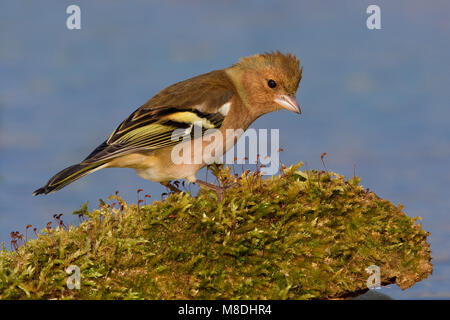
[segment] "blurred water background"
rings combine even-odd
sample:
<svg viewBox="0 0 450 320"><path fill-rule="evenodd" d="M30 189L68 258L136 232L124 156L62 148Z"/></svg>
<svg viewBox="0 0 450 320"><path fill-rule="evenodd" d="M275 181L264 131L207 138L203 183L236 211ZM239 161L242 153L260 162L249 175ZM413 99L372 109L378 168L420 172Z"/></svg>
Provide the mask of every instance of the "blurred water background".
<svg viewBox="0 0 450 320"><path fill-rule="evenodd" d="M450 105L450 2L446 0L348 1L146 1L132 0L38 1L4 0L0 5L0 239L9 248L9 232L17 230L24 232L27 223L43 229L54 213L63 213L65 223L78 223L71 213L87 200L91 209L117 189L126 200L135 201L137 188L143 188L157 200L165 189L158 184L143 180L127 169L107 169L92 174L56 193L47 196L31 197L32 191L41 186L57 171L81 160L106 138L122 120L159 90L173 83L210 70L227 67L243 56L277 49L296 54L305 66L298 96L303 112L300 117L285 111L264 116L254 123L254 128L280 128L282 160L286 165L305 160L310 168L322 169L320 154L327 152L326 163L330 170L352 176L354 163L364 186L395 203L402 203L408 216L421 216L424 228L431 233L434 269L432 276L403 292L395 285L380 290L394 298L450 298L450 254L448 247L450 228ZM366 28L366 8L370 3L381 6L382 29L371 31ZM81 6L81 30L68 30L66 9L71 3Z"/></svg>

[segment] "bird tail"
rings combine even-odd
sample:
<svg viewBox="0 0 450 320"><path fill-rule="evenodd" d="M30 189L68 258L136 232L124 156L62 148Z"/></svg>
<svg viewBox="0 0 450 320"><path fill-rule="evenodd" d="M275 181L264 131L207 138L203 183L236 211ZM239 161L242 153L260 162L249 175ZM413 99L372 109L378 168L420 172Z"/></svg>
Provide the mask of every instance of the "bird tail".
<svg viewBox="0 0 450 320"><path fill-rule="evenodd" d="M88 163L84 164L82 163L71 166L61 171L52 177L45 186L34 191L33 194L35 196L41 194L48 194L56 191L60 189L86 175L100 169L104 167L105 162L95 163Z"/></svg>

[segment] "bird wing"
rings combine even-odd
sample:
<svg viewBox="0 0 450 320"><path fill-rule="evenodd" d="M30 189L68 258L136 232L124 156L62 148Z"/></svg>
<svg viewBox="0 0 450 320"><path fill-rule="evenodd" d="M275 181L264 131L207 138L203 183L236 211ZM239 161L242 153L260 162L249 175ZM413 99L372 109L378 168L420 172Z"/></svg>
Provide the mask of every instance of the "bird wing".
<svg viewBox="0 0 450 320"><path fill-rule="evenodd" d="M82 163L86 163L107 161L120 156L136 152L149 151L175 145L189 136L193 137L194 126L200 126L202 134L209 129L220 127L230 106L230 101L234 93L233 86L223 71L219 70L177 83L161 91L130 115L126 120L122 122L106 141L95 149Z"/></svg>

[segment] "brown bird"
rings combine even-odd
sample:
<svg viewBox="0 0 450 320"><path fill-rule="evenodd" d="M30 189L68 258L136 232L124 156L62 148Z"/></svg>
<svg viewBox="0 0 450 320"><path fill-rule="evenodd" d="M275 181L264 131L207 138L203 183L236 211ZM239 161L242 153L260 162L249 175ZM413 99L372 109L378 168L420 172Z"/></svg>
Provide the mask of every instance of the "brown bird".
<svg viewBox="0 0 450 320"><path fill-rule="evenodd" d="M74 181L99 169L115 167L135 169L138 175L145 179L160 183L174 191L178 191L176 187L170 184L170 180L186 179L217 191L219 196L223 189L196 178L196 173L211 161L211 157L220 156L236 143L238 136L227 137L227 129L245 130L260 116L283 108L298 113L302 113L295 97L302 75L300 63L294 55L283 54L278 51L241 58L239 62L231 67L206 73L172 85L160 91L123 121L109 137L81 162L65 169L53 176L45 186L35 191L33 195L46 194L59 190ZM206 139L209 129L218 129L223 138L220 152L210 155L203 154L206 146L219 142ZM201 139L202 149L192 148L191 154L183 154L185 158L193 161L173 162L174 148L189 144L193 146L197 139ZM192 135L197 130L201 132L200 137ZM202 160L196 162L194 158Z"/></svg>

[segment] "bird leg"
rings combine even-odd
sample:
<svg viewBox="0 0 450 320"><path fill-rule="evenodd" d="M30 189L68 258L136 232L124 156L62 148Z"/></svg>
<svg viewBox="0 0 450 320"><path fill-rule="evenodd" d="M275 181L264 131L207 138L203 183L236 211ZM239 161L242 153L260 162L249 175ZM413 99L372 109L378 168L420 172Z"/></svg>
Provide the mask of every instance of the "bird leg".
<svg viewBox="0 0 450 320"><path fill-rule="evenodd" d="M160 184L164 186L169 189L172 193L181 193L182 191L173 185L169 182L161 182Z"/></svg>
<svg viewBox="0 0 450 320"><path fill-rule="evenodd" d="M199 184L202 187L215 191L217 196L218 202L221 202L223 198L224 191L238 184L234 183L226 186L219 186L197 179L195 182Z"/></svg>

